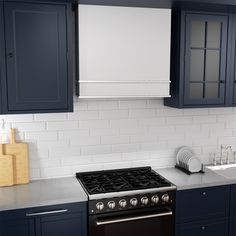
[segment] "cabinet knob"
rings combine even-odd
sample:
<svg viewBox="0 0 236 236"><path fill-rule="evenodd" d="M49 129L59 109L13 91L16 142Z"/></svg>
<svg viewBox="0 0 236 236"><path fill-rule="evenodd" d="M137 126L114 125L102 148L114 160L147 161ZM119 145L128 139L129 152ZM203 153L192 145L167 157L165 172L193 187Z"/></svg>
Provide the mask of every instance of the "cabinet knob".
<svg viewBox="0 0 236 236"><path fill-rule="evenodd" d="M205 192L202 193L204 197L205 196L208 194Z"/></svg>
<svg viewBox="0 0 236 236"><path fill-rule="evenodd" d="M12 53L8 53L8 56L11 58L13 58L14 54Z"/></svg>
<svg viewBox="0 0 236 236"><path fill-rule="evenodd" d="M220 80L220 83L223 84L225 83L225 80Z"/></svg>
<svg viewBox="0 0 236 236"><path fill-rule="evenodd" d="M206 229L205 226L202 226L201 229L204 230Z"/></svg>

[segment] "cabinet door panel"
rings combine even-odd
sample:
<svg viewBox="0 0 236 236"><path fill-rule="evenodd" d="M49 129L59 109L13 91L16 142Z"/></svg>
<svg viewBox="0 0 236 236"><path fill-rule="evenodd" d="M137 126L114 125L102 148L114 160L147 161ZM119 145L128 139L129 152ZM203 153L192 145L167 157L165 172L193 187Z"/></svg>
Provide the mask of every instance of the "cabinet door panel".
<svg viewBox="0 0 236 236"><path fill-rule="evenodd" d="M219 187L213 187L196 189L188 190L177 191L176 200L176 222L178 223L189 222L195 220L199 220L213 218L223 218L228 217L229 210L230 186L221 186Z"/></svg>
<svg viewBox="0 0 236 236"><path fill-rule="evenodd" d="M72 213L74 214L70 214L54 216L42 217L40 220L40 232L37 236L50 236L54 235L61 236L66 236L70 235L71 236L84 236L83 233L84 230L83 219L82 213Z"/></svg>
<svg viewBox="0 0 236 236"><path fill-rule="evenodd" d="M17 236L15 235L24 236L35 236L34 220L32 219L27 219L25 211L26 210L22 209L20 210L12 210L8 211L0 212L0 235L3 236Z"/></svg>
<svg viewBox="0 0 236 236"><path fill-rule="evenodd" d="M176 236L221 236L227 236L228 234L228 224L227 220L223 219L221 220L207 221L188 223L190 224L181 224L176 226Z"/></svg>
<svg viewBox="0 0 236 236"><path fill-rule="evenodd" d="M228 16L207 15L195 14L186 14L185 56L184 91L184 105L215 105L225 104L226 75L226 64L228 24Z"/></svg>
<svg viewBox="0 0 236 236"><path fill-rule="evenodd" d="M7 79L6 83L7 89L7 109L9 112L14 111L28 111L47 110L68 109L68 88L67 65L67 37L66 14L66 5L60 5L35 4L21 3L13 3L7 2L5 6L6 40Z"/></svg>

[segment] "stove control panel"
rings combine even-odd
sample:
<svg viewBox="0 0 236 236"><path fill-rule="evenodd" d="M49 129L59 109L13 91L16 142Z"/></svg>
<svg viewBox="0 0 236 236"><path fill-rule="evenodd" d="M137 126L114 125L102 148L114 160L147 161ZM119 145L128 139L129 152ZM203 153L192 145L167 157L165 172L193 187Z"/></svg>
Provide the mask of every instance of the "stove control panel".
<svg viewBox="0 0 236 236"><path fill-rule="evenodd" d="M89 202L89 214L96 214L112 212L126 210L144 208L151 207L166 206L174 204L175 198L175 191L169 191L165 192L158 192L142 194L134 195L129 195L120 197L104 198L105 199L91 200Z"/></svg>

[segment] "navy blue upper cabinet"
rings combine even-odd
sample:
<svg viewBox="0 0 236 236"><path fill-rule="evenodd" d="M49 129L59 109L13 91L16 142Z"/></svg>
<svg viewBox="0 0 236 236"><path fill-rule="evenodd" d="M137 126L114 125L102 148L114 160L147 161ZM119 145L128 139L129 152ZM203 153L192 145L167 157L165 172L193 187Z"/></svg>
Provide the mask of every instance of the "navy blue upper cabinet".
<svg viewBox="0 0 236 236"><path fill-rule="evenodd" d="M232 31L232 16L227 14L206 13L189 11L173 11L172 36L171 72L171 98L165 98L165 105L179 108L184 107L197 107L232 106L231 93L228 92L231 86L232 81L231 68L232 61L229 53L232 49L232 45L231 38L233 34Z"/></svg>
<svg viewBox="0 0 236 236"><path fill-rule="evenodd" d="M5 34L6 60L6 74L5 79L2 79L3 103L3 113L49 112L72 111L73 105L73 91L72 86L71 63L68 57L70 53L70 39L71 35L70 28L72 27L70 19L71 4L48 4L32 3L10 2L4 2L4 9Z"/></svg>

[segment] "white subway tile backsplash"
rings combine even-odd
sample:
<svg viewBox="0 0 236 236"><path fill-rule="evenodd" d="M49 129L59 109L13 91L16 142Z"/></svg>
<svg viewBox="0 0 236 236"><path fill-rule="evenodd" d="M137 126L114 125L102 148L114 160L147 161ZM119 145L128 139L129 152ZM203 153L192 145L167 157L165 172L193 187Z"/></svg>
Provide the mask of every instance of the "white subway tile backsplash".
<svg viewBox="0 0 236 236"><path fill-rule="evenodd" d="M33 121L34 119L34 115L32 114L23 114L21 115L0 115L0 119L3 119L7 121L8 122L24 122Z"/></svg>
<svg viewBox="0 0 236 236"><path fill-rule="evenodd" d="M113 128L124 128L129 127L127 128L134 127L138 127L138 120L134 119L121 119L117 120L111 120L110 123L110 127Z"/></svg>
<svg viewBox="0 0 236 236"><path fill-rule="evenodd" d="M23 123L19 122L21 123L12 123L12 128L16 128L17 130L21 132L32 131L45 131L46 129L46 122L21 122Z"/></svg>
<svg viewBox="0 0 236 236"><path fill-rule="evenodd" d="M98 100L96 101L92 100L94 101L89 101L88 104L88 109L91 110L107 110L109 109L114 110L118 109L119 105L119 101L115 100L107 101Z"/></svg>
<svg viewBox="0 0 236 236"><path fill-rule="evenodd" d="M89 136L90 132L89 133L89 129L78 129L74 130L67 130L59 131L58 133L58 137L59 141L61 139L75 139L79 137L88 136Z"/></svg>
<svg viewBox="0 0 236 236"><path fill-rule="evenodd" d="M204 123L202 124L210 123L208 124L216 123L217 119L217 117L213 115L206 115L208 116L204 115L206 116L197 116L193 117L193 122L197 124L201 124Z"/></svg>
<svg viewBox="0 0 236 236"><path fill-rule="evenodd" d="M96 100L80 100L74 97L74 113L11 115L4 115L0 116L3 122L0 128L0 136L4 142L9 141L9 130L12 126L17 129L17 139L29 143L30 157L30 173L31 179L56 177L74 175L76 171L88 171L105 169L151 165L155 167L166 167L175 165L175 153L177 148L183 145L191 146L206 164L211 160L210 153L219 151L219 144L232 145L236 151L236 108L176 109L163 106L163 99L146 99Z"/></svg>
<svg viewBox="0 0 236 236"><path fill-rule="evenodd" d="M156 142L158 141L158 137L157 135L149 134L145 135L141 134L138 134L130 136L130 142L133 143L141 143L152 142Z"/></svg>
<svg viewBox="0 0 236 236"><path fill-rule="evenodd" d="M81 112L77 112L69 113L68 115L68 119L71 120L91 120L98 119L99 117L99 115L98 111L79 111Z"/></svg>
<svg viewBox="0 0 236 236"><path fill-rule="evenodd" d="M165 116L183 116L183 110L181 109L170 108L167 108L160 110L163 114Z"/></svg>
<svg viewBox="0 0 236 236"><path fill-rule="evenodd" d="M129 110L128 109L126 110L103 110L99 112L99 115L101 119L123 119L128 118L129 114Z"/></svg>
<svg viewBox="0 0 236 236"><path fill-rule="evenodd" d="M204 115L208 115L209 113L209 112L208 108L196 108L192 109L183 109L183 114L186 116L193 116Z"/></svg>
<svg viewBox="0 0 236 236"><path fill-rule="evenodd" d="M78 129L78 121L57 121L53 122L49 121L51 122L47 122L47 129L50 130L71 130Z"/></svg>
<svg viewBox="0 0 236 236"><path fill-rule="evenodd" d="M57 131L47 132L49 131L41 131L39 132L26 132L25 135L25 139L28 140L56 140L58 139L58 135Z"/></svg>
<svg viewBox="0 0 236 236"><path fill-rule="evenodd" d="M123 109L125 108L130 109L139 108L143 108L141 109L145 108L147 104L147 100L126 100L122 101L119 101L119 108Z"/></svg>
<svg viewBox="0 0 236 236"><path fill-rule="evenodd" d="M154 109L131 109L130 112L130 117L133 118L151 117L155 117L156 115L156 110Z"/></svg>
<svg viewBox="0 0 236 236"><path fill-rule="evenodd" d="M178 117L170 116L172 117L166 117L166 122L168 125L172 124L176 125L185 124L191 124L193 122L193 118L191 117L185 116L187 117L182 116Z"/></svg>
<svg viewBox="0 0 236 236"><path fill-rule="evenodd" d="M104 144L124 144L129 143L129 136L122 135L118 135L116 136L105 136L101 137L101 143Z"/></svg>
<svg viewBox="0 0 236 236"><path fill-rule="evenodd" d="M66 114L68 113L54 113L50 114L36 114L34 115L34 119L38 121L62 121L67 120L68 115Z"/></svg>
<svg viewBox="0 0 236 236"><path fill-rule="evenodd" d="M108 128L109 126L109 120L87 120L89 121L83 120L85 121L79 121L79 128Z"/></svg>
<svg viewBox="0 0 236 236"><path fill-rule="evenodd" d="M129 135L127 134L131 135L138 134L142 134L144 135L148 133L148 128L144 127L137 127L139 128L135 127L128 127L124 128L120 128L120 134L125 134Z"/></svg>
<svg viewBox="0 0 236 236"><path fill-rule="evenodd" d="M107 129L103 128L104 129L96 128L92 128L90 132L91 136L111 136L118 135L119 133L119 129L117 128L105 128Z"/></svg>
<svg viewBox="0 0 236 236"><path fill-rule="evenodd" d="M95 146L91 146L81 147L81 154L84 155L93 155L106 154L111 153L111 146L109 145L99 145Z"/></svg>
<svg viewBox="0 0 236 236"><path fill-rule="evenodd" d="M141 151L145 151L160 150L160 149L162 150L167 148L168 146L168 145L167 141L160 141L156 142L142 143L141 142L140 147Z"/></svg>
<svg viewBox="0 0 236 236"><path fill-rule="evenodd" d="M65 147L63 144L62 146L55 148L49 148L49 157L52 158L65 158L73 156L80 156L81 154L81 148L80 146L76 147L73 147L69 146Z"/></svg>
<svg viewBox="0 0 236 236"><path fill-rule="evenodd" d="M165 118L163 117L158 117L156 118L140 119L139 121L139 125L142 126L147 126L145 127L152 126L161 126L165 124L166 122Z"/></svg>
<svg viewBox="0 0 236 236"><path fill-rule="evenodd" d="M120 153L125 152L135 152L139 150L140 149L138 144L115 144L113 145L112 146L112 152L117 153L118 151L118 153L122 152Z"/></svg>
<svg viewBox="0 0 236 236"><path fill-rule="evenodd" d="M101 142L101 138L98 136L91 136L85 137L87 136L80 136L82 137L78 137L70 140L70 145L73 146L84 146L99 145Z"/></svg>

